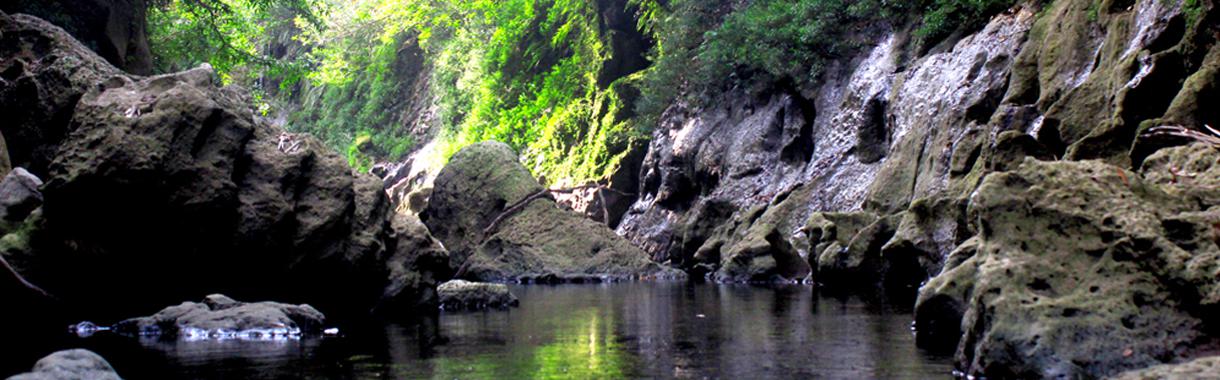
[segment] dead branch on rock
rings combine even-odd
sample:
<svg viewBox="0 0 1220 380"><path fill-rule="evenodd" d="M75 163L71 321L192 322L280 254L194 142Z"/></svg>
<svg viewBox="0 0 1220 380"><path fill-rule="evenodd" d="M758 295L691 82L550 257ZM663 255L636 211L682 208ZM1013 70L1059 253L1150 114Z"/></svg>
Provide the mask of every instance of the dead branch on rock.
<svg viewBox="0 0 1220 380"><path fill-rule="evenodd" d="M1164 136L1168 136L1186 138L1201 142L1215 147L1220 148L1220 130L1215 129L1208 125L1203 126L1210 134L1180 126L1160 126L1151 128L1143 135L1147 137Z"/></svg>
<svg viewBox="0 0 1220 380"><path fill-rule="evenodd" d="M531 203L539 198L549 197L553 199L553 194L569 194L577 191L591 189L597 189L597 194L603 213L603 218L607 225L609 225L609 218L605 201L602 191L609 191L629 196L630 194L615 190L599 184L588 184L569 188L551 189L544 189L528 196L508 207L491 222L483 231L484 238L495 232L503 221L521 211Z"/></svg>
<svg viewBox="0 0 1220 380"><path fill-rule="evenodd" d="M27 280L11 266L3 256L0 256L0 266L3 266L7 270L11 277L23 286L36 293L42 296L53 300L55 297L39 287L33 284Z"/></svg>

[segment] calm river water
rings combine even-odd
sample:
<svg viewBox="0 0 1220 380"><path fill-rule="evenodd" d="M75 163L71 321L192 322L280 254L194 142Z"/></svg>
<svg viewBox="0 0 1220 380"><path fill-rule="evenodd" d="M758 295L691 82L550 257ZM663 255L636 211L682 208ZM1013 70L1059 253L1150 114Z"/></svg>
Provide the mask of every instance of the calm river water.
<svg viewBox="0 0 1220 380"><path fill-rule="evenodd" d="M344 326L341 337L272 342L157 342L104 334L87 338L65 337L22 356L40 357L56 349L83 347L99 352L127 379L417 379L620 379L627 378L740 379L838 378L883 379L951 378L949 358L932 355L914 347L910 313L852 298L819 297L811 286L768 288L744 286L646 283L550 286L512 286L522 305L509 311L447 313L415 323Z"/></svg>

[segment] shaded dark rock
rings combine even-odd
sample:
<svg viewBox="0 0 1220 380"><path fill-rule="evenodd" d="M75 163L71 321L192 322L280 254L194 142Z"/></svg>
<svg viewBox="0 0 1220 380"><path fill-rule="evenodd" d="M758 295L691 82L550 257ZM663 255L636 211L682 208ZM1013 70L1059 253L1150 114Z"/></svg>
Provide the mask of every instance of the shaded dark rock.
<svg viewBox="0 0 1220 380"><path fill-rule="evenodd" d="M467 310L500 309L518 306L519 301L504 284L479 283L460 280L451 280L438 286L437 290L440 308L444 310Z"/></svg>
<svg viewBox="0 0 1220 380"><path fill-rule="evenodd" d="M128 319L116 324L115 329L120 333L144 336L154 336L177 337L185 339L261 339L284 338L309 334L321 334L325 321L325 315L308 305L292 305L273 302L246 303L237 301L224 295L215 294L207 296L202 302L185 302L179 305L168 307L151 316Z"/></svg>
<svg viewBox="0 0 1220 380"><path fill-rule="evenodd" d="M234 87L222 87L208 66L180 73L146 78L124 76L57 29L29 16L2 16L4 63L22 62L21 78L45 98L0 89L0 105L15 108L19 127L46 125L37 131L60 130L58 137L39 135L23 140L30 152L54 152L32 161L54 158L47 170L41 221L24 234L20 268L27 278L97 319L117 317L126 310L173 302L195 295L218 291L244 298L272 298L315 304L339 314L362 314L380 304L414 305L431 301L435 280L449 271L440 250L433 246L419 252L406 252L421 244L399 244L399 240L430 241L424 229L394 229L390 204L378 179L352 172L344 158L310 137L288 133L255 116L248 95ZM137 297L107 297L116 294L141 294ZM40 100L38 108L22 102Z"/></svg>
<svg viewBox="0 0 1220 380"><path fill-rule="evenodd" d="M1006 131L999 134L988 158L988 169L992 171L1006 171L1014 169L1022 163L1026 157L1032 157L1041 160L1050 160L1055 159L1048 150L1031 135L1017 131Z"/></svg>
<svg viewBox="0 0 1220 380"><path fill-rule="evenodd" d="M78 379L101 380L122 380L119 376L105 359L93 352L82 349L74 349L55 352L43 358L36 363L31 372L17 375L8 378L8 380L59 380Z"/></svg>
<svg viewBox="0 0 1220 380"><path fill-rule="evenodd" d="M47 169L59 146L70 130L69 126L77 101L92 87L121 72L108 64L100 57L77 42L63 30L37 18L25 15L0 15L0 114L4 115L6 121L0 124L0 132L6 141L12 166L24 167L41 178L46 178Z"/></svg>
<svg viewBox="0 0 1220 380"><path fill-rule="evenodd" d="M152 73L153 63L147 33L146 10L149 5L147 0L44 0L34 1L12 0L0 0L0 10L11 14L18 13L29 14L46 20L62 28L113 65L133 74L146 75Z"/></svg>

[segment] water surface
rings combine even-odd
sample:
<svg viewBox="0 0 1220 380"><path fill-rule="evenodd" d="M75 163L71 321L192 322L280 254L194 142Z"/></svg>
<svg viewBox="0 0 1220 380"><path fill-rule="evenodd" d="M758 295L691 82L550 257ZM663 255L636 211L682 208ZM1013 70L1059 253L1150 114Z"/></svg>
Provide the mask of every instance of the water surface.
<svg viewBox="0 0 1220 380"><path fill-rule="evenodd" d="M819 297L811 287L799 286L774 289L744 286L640 283L621 284L511 287L521 300L521 307L508 311L446 313L418 322L398 324L369 323L343 327L343 337L262 342L234 341L193 342L145 340L102 334L86 339L69 338L59 348L86 347L102 355L127 379L159 378L370 379L386 378L467 379L554 378L590 379L651 378L730 379L845 378L950 378L949 360L916 349L910 329L911 314L852 298Z"/></svg>

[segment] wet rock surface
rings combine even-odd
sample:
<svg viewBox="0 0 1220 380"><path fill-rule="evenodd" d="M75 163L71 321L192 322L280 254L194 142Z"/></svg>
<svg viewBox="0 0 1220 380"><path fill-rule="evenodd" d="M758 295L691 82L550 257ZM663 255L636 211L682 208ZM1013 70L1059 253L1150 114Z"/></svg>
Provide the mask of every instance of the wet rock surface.
<svg viewBox="0 0 1220 380"><path fill-rule="evenodd" d="M505 215L506 210L545 190L517 160L517 156L507 145L496 142L483 142L465 148L453 156L447 166L438 174L430 202L420 218L451 253L450 263L459 278L496 282L518 281L545 282L592 278L610 280L663 276L682 276L677 272L664 268L650 260L647 255L604 225L557 207L554 200L545 196L539 196Z"/></svg>
<svg viewBox="0 0 1220 380"><path fill-rule="evenodd" d="M16 375L8 378L10 380L55 380L78 379L101 380L122 380L119 376L105 359L93 352L82 349L72 349L53 353L38 361L31 372Z"/></svg>
<svg viewBox="0 0 1220 380"><path fill-rule="evenodd" d="M325 321L325 315L308 305L293 305L274 302L240 302L223 295L216 294L207 296L202 302L185 302L179 305L168 307L150 316L124 320L113 327L119 333L144 336L176 337L189 340L220 339L280 339L298 337L304 334L321 334Z"/></svg>
<svg viewBox="0 0 1220 380"><path fill-rule="evenodd" d="M30 151L14 152L14 163L45 165L41 220L21 237L28 249L8 257L31 280L71 304L101 313L176 302L188 296L218 291L244 298L274 298L314 304L342 313L361 314L379 305L395 304L400 311L431 300L436 279L448 270L442 247L430 245L426 229L394 228L392 209L380 181L366 174L353 173L343 158L311 137L287 133L255 115L247 94L234 87L222 87L208 66L180 73L143 78L122 74L53 26L29 16L0 16L6 72L16 74L0 83L0 108L16 110L16 123L4 123L4 137ZM102 297L113 294L137 294L141 297Z"/></svg>
<svg viewBox="0 0 1220 380"><path fill-rule="evenodd" d="M519 301L509 290L505 284L479 283L460 280L452 280L441 284L437 289L439 302L441 310L467 310L500 309L518 306Z"/></svg>

